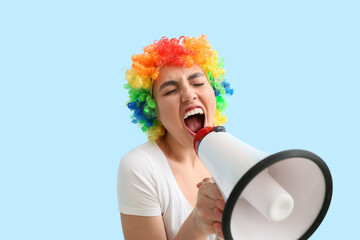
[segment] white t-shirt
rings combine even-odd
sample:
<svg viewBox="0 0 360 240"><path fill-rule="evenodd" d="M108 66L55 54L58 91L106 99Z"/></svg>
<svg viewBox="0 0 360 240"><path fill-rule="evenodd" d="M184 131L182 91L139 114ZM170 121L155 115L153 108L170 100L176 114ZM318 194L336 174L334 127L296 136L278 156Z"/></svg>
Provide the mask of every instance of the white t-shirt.
<svg viewBox="0 0 360 240"><path fill-rule="evenodd" d="M156 143L148 142L132 150L125 155L120 162L119 167L117 184L118 208L121 213L132 215L145 216L162 216L164 222L167 238L168 240L172 240L176 235L184 221L185 221L193 209L181 191L172 172L165 156ZM216 235L210 235L208 240L216 239Z"/></svg>

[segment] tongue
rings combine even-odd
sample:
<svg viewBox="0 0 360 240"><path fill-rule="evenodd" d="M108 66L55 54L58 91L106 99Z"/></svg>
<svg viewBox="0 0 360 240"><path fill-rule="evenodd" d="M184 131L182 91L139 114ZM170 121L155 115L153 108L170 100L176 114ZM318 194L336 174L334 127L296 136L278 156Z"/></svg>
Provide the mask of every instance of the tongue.
<svg viewBox="0 0 360 240"><path fill-rule="evenodd" d="M203 123L200 116L198 115L194 115L189 117L185 120L185 122L186 126L193 132L195 133L200 130L203 126Z"/></svg>

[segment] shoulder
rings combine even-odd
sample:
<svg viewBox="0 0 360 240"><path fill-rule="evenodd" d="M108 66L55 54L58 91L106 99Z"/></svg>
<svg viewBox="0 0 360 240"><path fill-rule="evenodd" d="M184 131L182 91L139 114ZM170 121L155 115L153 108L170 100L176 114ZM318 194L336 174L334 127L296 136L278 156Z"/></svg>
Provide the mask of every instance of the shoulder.
<svg viewBox="0 0 360 240"><path fill-rule="evenodd" d="M147 142L131 150L123 156L120 162L120 168L124 168L135 169L140 167L142 168L146 167L150 167L153 168L153 165L156 160L157 159L161 157L161 155L157 146L156 143L151 142Z"/></svg>
<svg viewBox="0 0 360 240"><path fill-rule="evenodd" d="M157 172L162 172L167 168L164 168L164 158L163 154L157 145L153 142L147 142L131 150L126 154L122 158L120 162L119 167L118 175L124 177L122 178L129 177L138 177L150 179L156 182L161 173Z"/></svg>
<svg viewBox="0 0 360 240"><path fill-rule="evenodd" d="M156 159L158 154L156 150L157 144L149 142L142 145L129 151L120 161L117 179L118 205L120 212L125 214L145 216L157 216L161 215L161 210L159 198L159 180L156 165L154 165L154 159Z"/></svg>

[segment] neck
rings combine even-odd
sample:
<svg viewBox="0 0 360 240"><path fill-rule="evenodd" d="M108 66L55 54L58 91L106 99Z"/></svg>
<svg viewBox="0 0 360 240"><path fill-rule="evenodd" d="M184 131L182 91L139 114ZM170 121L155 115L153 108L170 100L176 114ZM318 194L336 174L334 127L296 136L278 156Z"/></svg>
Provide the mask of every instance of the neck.
<svg viewBox="0 0 360 240"><path fill-rule="evenodd" d="M193 167L198 160L199 160L193 148L193 147L186 146L177 141L177 140L170 135L166 133L163 137L158 140L158 144L165 154L169 160L175 161L179 163L185 163L192 164Z"/></svg>

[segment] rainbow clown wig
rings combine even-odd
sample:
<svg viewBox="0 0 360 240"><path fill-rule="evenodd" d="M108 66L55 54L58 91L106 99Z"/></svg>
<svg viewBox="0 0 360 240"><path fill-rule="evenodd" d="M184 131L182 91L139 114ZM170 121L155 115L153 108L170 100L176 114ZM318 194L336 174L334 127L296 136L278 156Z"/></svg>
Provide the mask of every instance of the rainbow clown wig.
<svg viewBox="0 0 360 240"><path fill-rule="evenodd" d="M159 70L163 65L191 67L194 63L198 64L206 75L214 91L216 99L216 110L214 122L215 125L223 125L226 121L226 116L222 113L228 105L224 95L228 94L232 96L233 92L228 83L224 79L223 59L219 59L216 51L212 50L206 36L202 35L201 37L197 38L184 37L168 39L167 37L163 37L160 41L156 41L148 46L143 48L143 53L133 55L131 59L133 61L131 69L127 70L125 79L129 82L123 87L128 90L129 96L128 108L134 112L131 117L133 123L140 125L142 131L146 133L150 141L154 141L165 134L165 129L161 123L157 118L157 108L156 103L152 96L151 91L153 82L159 77Z"/></svg>

